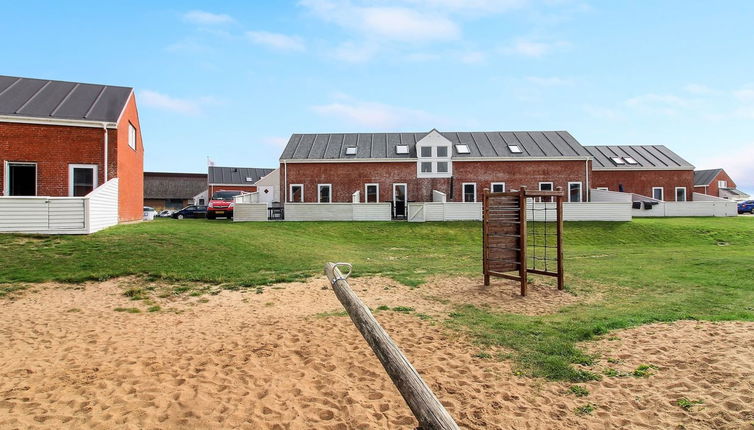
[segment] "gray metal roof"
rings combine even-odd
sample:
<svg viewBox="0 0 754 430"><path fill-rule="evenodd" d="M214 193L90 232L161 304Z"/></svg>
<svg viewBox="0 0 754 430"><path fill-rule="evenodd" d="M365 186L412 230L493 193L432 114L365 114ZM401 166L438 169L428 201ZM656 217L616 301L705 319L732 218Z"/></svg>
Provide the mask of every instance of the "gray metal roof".
<svg viewBox="0 0 754 430"><path fill-rule="evenodd" d="M252 168L228 167L210 166L208 169L208 184L225 184L252 185L260 179L275 170L271 168Z"/></svg>
<svg viewBox="0 0 754 430"><path fill-rule="evenodd" d="M203 191L207 190L207 174L183 173L149 172L144 172L144 199L190 199Z"/></svg>
<svg viewBox="0 0 754 430"><path fill-rule="evenodd" d="M385 159L417 159L415 144L430 132L419 133L361 133L293 134L281 156L280 160ZM590 155L579 142L566 131L493 131L489 132L439 132L454 145L452 156L458 159L488 157L523 158L528 157L586 157ZM456 143L468 145L470 154L459 154L455 148ZM407 145L409 152L405 154L398 154L395 147L399 145ZM513 153L507 145L518 145L522 153ZM356 155L346 155L346 147L356 147Z"/></svg>
<svg viewBox="0 0 754 430"><path fill-rule="evenodd" d="M54 119L98 121L116 123L133 89L126 87L15 77L0 75L0 115Z"/></svg>
<svg viewBox="0 0 754 430"><path fill-rule="evenodd" d="M607 145L603 146L583 146L593 158L593 169L633 169L637 170L648 169L694 169L691 164L663 145L628 145L622 146ZM631 156L638 164L631 164L627 163L619 165L611 160L612 157L619 157L623 159Z"/></svg>
<svg viewBox="0 0 754 430"><path fill-rule="evenodd" d="M714 179L723 169L719 168L717 169L696 170L694 173L694 185L709 185Z"/></svg>

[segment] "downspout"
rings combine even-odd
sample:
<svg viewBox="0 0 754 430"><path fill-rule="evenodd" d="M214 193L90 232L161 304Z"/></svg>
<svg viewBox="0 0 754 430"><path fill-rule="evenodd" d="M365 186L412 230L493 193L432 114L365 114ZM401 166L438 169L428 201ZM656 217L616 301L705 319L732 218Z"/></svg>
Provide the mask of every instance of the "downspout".
<svg viewBox="0 0 754 430"><path fill-rule="evenodd" d="M585 181L586 185L585 196L585 202L589 202L590 191L589 170L589 159L588 157L585 161Z"/></svg>
<svg viewBox="0 0 754 430"><path fill-rule="evenodd" d="M107 182L108 178L108 145L109 147L108 138L107 123L102 122L102 125L104 133L104 166L103 170L104 178L103 184Z"/></svg>
<svg viewBox="0 0 754 430"><path fill-rule="evenodd" d="M283 205L289 201L288 191L287 174L287 160L283 160L284 166L284 194L285 198L284 199ZM303 198L303 188L302 190L302 200Z"/></svg>

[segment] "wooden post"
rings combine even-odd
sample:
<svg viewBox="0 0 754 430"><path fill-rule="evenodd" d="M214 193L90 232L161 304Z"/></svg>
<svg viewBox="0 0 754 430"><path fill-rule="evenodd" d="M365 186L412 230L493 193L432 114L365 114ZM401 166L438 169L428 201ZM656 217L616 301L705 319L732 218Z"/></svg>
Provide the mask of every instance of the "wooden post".
<svg viewBox="0 0 754 430"><path fill-rule="evenodd" d="M556 190L562 193L556 197L557 219L557 233L556 237L557 241L557 278L558 290L564 290L564 277L563 254L563 204L562 187L557 187Z"/></svg>
<svg viewBox="0 0 754 430"><path fill-rule="evenodd" d="M483 195L483 263L484 285L489 286L490 285L489 264L489 252L488 233L489 211L489 189L485 188Z"/></svg>
<svg viewBox="0 0 754 430"><path fill-rule="evenodd" d="M528 266L527 259L527 234L526 211L526 187L521 185L519 192L519 223L520 228L519 232L520 236L519 240L520 256L519 273L521 285L521 295L526 297L528 288L527 277L527 270Z"/></svg>
<svg viewBox="0 0 754 430"><path fill-rule="evenodd" d="M453 419L405 356L390 337L376 320L368 308L352 290L340 271L334 263L326 263L324 270L325 274L330 282L337 297L344 307L352 320L379 360L418 421L422 430L447 429L460 429Z"/></svg>

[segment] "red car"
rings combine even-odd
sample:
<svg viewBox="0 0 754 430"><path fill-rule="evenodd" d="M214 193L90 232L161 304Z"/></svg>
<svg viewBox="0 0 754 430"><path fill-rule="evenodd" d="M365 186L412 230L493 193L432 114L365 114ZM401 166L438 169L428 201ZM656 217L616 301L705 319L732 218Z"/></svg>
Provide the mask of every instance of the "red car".
<svg viewBox="0 0 754 430"><path fill-rule="evenodd" d="M213 194L209 202L206 215L207 219L215 219L218 217L225 217L228 219L232 219L234 206L234 197L242 193L242 191L228 191L224 190L222 191L218 191Z"/></svg>

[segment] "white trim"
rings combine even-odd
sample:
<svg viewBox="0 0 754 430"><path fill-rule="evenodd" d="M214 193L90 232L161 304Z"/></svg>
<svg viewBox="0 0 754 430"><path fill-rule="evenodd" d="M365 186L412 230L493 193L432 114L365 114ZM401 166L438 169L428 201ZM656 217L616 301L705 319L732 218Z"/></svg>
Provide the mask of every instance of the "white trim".
<svg viewBox="0 0 754 430"><path fill-rule="evenodd" d="M380 201L380 187L379 183L365 183L364 188L364 203L379 203ZM368 202L368 187L370 186L376 186L376 201L374 202Z"/></svg>
<svg viewBox="0 0 754 430"><path fill-rule="evenodd" d="M592 168L592 171L648 171L646 170L655 171L672 171L676 170L681 171L694 170L694 167L626 167L622 168L614 167L610 168L600 167Z"/></svg>
<svg viewBox="0 0 754 430"><path fill-rule="evenodd" d="M425 158L349 158L347 159L279 159L280 162L296 164L313 164L336 163L368 163L372 162L379 163L390 162L388 163L407 162L411 162L416 163L419 159L428 160ZM527 162L530 161L547 161L551 162L564 161L578 161L591 160L591 158L585 157L525 157L448 157L453 163L466 162L505 161ZM653 169L643 168L624 169L627 170L693 170L693 168L673 168L663 169L657 168ZM619 169L592 169L595 170L621 170Z"/></svg>
<svg viewBox="0 0 754 430"><path fill-rule="evenodd" d="M497 185L502 185L502 192L505 192L506 190L506 186L505 182L491 182L490 186L490 190L491 192L495 192L494 190L494 186Z"/></svg>
<svg viewBox="0 0 754 430"><path fill-rule="evenodd" d="M301 187L301 194L300 201L298 202L303 203L304 201L304 184L289 184L288 202L292 203L296 203L293 199L294 194L293 189L294 186L298 186Z"/></svg>
<svg viewBox="0 0 754 430"><path fill-rule="evenodd" d="M332 197L333 193L332 184L318 184L317 193L317 203L333 203L333 199ZM321 188L326 186L329 187L329 193L328 202L321 202Z"/></svg>
<svg viewBox="0 0 754 430"><path fill-rule="evenodd" d="M404 195L405 205L404 210L406 218L408 218L408 204L409 200L408 195L408 188L407 183L393 183L392 185L393 195L392 193L393 208L393 212L395 211L396 203L396 186L404 186Z"/></svg>
<svg viewBox="0 0 754 430"><path fill-rule="evenodd" d="M74 197L74 185L73 181L74 179L73 170L77 168L83 169L87 168L93 170L93 186L92 191L98 187L98 164L69 164L68 175L68 185L69 191L68 193L69 197ZM83 197L82 195L78 197Z"/></svg>
<svg viewBox="0 0 754 430"><path fill-rule="evenodd" d="M477 184L475 183L462 183L462 202L467 203L476 203L477 201ZM474 197L473 201L469 202L467 202L465 198L466 196L466 190L465 192L466 185L473 185L474 187Z"/></svg>
<svg viewBox="0 0 754 430"><path fill-rule="evenodd" d="M134 104L136 105L135 94L133 89L131 89L131 90L125 104L124 105L119 115L116 124L116 128L118 123L119 124L122 118L125 113L125 111L128 106L128 104L133 96L134 100ZM138 118L138 107L137 109L137 120Z"/></svg>
<svg viewBox="0 0 754 430"><path fill-rule="evenodd" d="M651 197L656 200L664 201L664 187L652 187L652 195ZM655 190L657 190L658 188L661 192L661 196L658 200L655 196Z"/></svg>
<svg viewBox="0 0 754 430"><path fill-rule="evenodd" d="M576 184L580 185L579 186L579 201L577 202L584 202L583 189L583 183L580 181L576 181L572 182L568 182L568 202L572 202L571 197L571 185Z"/></svg>
<svg viewBox="0 0 754 430"><path fill-rule="evenodd" d="M718 188L728 188L727 180L718 180L717 183Z"/></svg>
<svg viewBox="0 0 754 430"><path fill-rule="evenodd" d="M607 187L597 187L596 190L610 191L609 190L609 188Z"/></svg>
<svg viewBox="0 0 754 430"><path fill-rule="evenodd" d="M128 122L128 135L127 137L128 141L127 143L130 148L135 151L137 150L138 135L138 131L136 127L129 121ZM131 144L131 130L133 130L133 147Z"/></svg>
<svg viewBox="0 0 754 430"><path fill-rule="evenodd" d="M675 187L675 191L674 196L675 201L679 202L680 201L684 202L688 201L688 198L687 191L686 187ZM684 196L684 200L678 200L678 190L679 190L682 189L683 191Z"/></svg>
<svg viewBox="0 0 754 430"><path fill-rule="evenodd" d="M224 186L248 187L256 187L256 182L252 183L246 183L238 184L240 183L230 184L222 184L208 183L208 187L213 186L213 187Z"/></svg>
<svg viewBox="0 0 754 430"><path fill-rule="evenodd" d="M539 182L538 185L538 190L541 191L554 191L554 182ZM549 184L550 186L550 190L542 190L542 185L544 184Z"/></svg>
<svg viewBox="0 0 754 430"><path fill-rule="evenodd" d="M0 115L0 122L47 125L70 126L96 128L102 128L103 124L106 124L106 127L110 129L117 129L117 124L108 122L84 120L41 118L4 115Z"/></svg>
<svg viewBox="0 0 754 430"><path fill-rule="evenodd" d="M3 192L2 196L9 196L10 188L9 189L10 175L10 165L33 165L35 168L35 191L34 196L11 196L14 197L34 197L38 195L38 167L37 162L17 162L8 160L4 160L4 171Z"/></svg>

